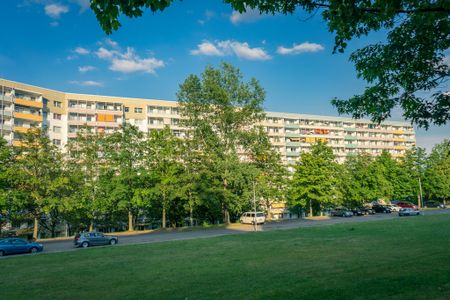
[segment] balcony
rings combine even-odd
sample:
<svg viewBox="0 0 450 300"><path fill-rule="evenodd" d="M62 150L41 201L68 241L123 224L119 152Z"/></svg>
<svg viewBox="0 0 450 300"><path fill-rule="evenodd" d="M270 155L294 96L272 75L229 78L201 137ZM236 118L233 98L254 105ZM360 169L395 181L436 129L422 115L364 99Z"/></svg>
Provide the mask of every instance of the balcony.
<svg viewBox="0 0 450 300"><path fill-rule="evenodd" d="M355 136L346 135L345 138L345 140L355 140L358 138Z"/></svg>
<svg viewBox="0 0 450 300"><path fill-rule="evenodd" d="M18 147L24 147L26 144L23 142L19 140L13 140L12 143L13 146Z"/></svg>
<svg viewBox="0 0 450 300"><path fill-rule="evenodd" d="M289 124L287 123L283 126L286 128L291 129L295 129L299 128L299 124Z"/></svg>
<svg viewBox="0 0 450 300"><path fill-rule="evenodd" d="M1 125L0 123L0 129L2 129L4 131L10 131L12 130L12 126L8 124L5 124Z"/></svg>
<svg viewBox="0 0 450 300"><path fill-rule="evenodd" d="M32 127L16 126L14 126L13 130L14 132L23 133L27 133L28 131L33 129Z"/></svg>
<svg viewBox="0 0 450 300"><path fill-rule="evenodd" d="M13 100L12 96L10 96L4 95L3 98L1 94L0 97L0 104L3 100L3 102L13 102Z"/></svg>
<svg viewBox="0 0 450 300"><path fill-rule="evenodd" d="M297 133L287 132L285 134L286 137L301 137L301 134ZM269 133L269 135L272 134L274 133Z"/></svg>
<svg viewBox="0 0 450 300"><path fill-rule="evenodd" d="M41 102L34 101L30 100L26 100L21 98L16 98L15 100L15 104L18 105L22 105L22 106L38 108L42 109L43 107L43 103Z"/></svg>
<svg viewBox="0 0 450 300"><path fill-rule="evenodd" d="M286 152L286 155L289 157L298 157L300 156L300 152Z"/></svg>
<svg viewBox="0 0 450 300"><path fill-rule="evenodd" d="M356 144L345 144L345 148L349 148L353 149L358 147L358 145Z"/></svg>
<svg viewBox="0 0 450 300"><path fill-rule="evenodd" d="M27 120L37 122L42 122L43 120L42 116L41 115L37 115L29 113L19 112L14 112L14 118Z"/></svg>

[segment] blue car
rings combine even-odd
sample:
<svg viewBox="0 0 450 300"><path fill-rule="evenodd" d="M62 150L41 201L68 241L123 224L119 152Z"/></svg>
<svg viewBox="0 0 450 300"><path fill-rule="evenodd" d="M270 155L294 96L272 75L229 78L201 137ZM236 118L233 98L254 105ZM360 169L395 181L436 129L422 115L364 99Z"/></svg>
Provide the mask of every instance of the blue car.
<svg viewBox="0 0 450 300"><path fill-rule="evenodd" d="M32 242L28 242L22 239L18 238L8 238L0 240L0 257L6 255L12 254L29 253L35 253L43 251L43 245L41 244L36 243Z"/></svg>

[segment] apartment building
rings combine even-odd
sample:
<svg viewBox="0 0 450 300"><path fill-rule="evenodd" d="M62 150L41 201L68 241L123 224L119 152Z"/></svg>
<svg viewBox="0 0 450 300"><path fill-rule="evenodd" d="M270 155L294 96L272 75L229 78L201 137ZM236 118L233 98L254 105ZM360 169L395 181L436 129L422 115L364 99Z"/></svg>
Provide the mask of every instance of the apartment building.
<svg viewBox="0 0 450 300"><path fill-rule="evenodd" d="M168 124L176 136L184 137L186 129L181 127L178 102L172 101L66 93L7 80L0 79L0 133L6 140L14 145L20 145L20 133L35 127L47 127L50 140L63 150L69 139L74 138L78 130L86 124L99 132L112 133L125 121L137 126L144 132L161 129ZM266 129L274 149L279 152L284 163L289 164L295 163L299 158L301 153L309 150L312 144L319 140L325 141L331 146L339 161L344 161L346 156L361 152L365 152L375 156L386 150L396 157L404 155L405 151L415 145L415 133L412 126L405 122L386 122L375 124L369 120L356 120L348 118L272 112L266 112L266 118L262 124Z"/></svg>

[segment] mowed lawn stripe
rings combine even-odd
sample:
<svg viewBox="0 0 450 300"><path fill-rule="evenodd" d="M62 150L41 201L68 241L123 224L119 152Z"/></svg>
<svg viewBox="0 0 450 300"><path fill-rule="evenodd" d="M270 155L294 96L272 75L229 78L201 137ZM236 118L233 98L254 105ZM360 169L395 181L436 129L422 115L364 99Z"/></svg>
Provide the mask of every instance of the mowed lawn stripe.
<svg viewBox="0 0 450 300"><path fill-rule="evenodd" d="M0 260L0 299L139 299L143 298L152 299L279 299L286 298L321 299L450 299L450 214L443 215L411 217L375 222L346 224L218 237L213 238L126 246L94 248L85 250L42 255L13 257Z"/></svg>

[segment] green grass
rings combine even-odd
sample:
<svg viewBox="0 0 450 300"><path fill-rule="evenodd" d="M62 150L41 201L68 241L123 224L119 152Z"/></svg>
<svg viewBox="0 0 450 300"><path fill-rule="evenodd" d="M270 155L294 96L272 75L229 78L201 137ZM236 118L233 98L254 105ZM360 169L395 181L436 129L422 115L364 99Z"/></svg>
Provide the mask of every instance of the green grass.
<svg viewBox="0 0 450 300"><path fill-rule="evenodd" d="M0 260L0 299L169 299L331 299L450 299L450 214L432 216L408 217L385 221L337 225L249 234L183 241L98 248L62 253L14 257Z"/></svg>

